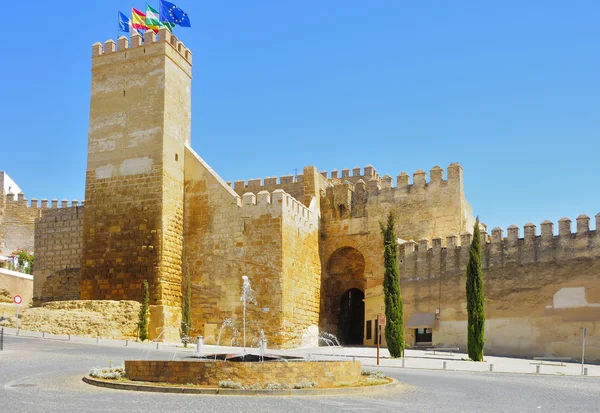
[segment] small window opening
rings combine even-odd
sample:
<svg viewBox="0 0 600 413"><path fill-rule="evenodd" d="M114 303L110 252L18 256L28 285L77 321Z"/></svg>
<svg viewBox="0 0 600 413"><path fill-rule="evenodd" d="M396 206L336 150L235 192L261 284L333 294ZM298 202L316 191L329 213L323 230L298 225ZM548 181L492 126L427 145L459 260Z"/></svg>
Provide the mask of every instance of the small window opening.
<svg viewBox="0 0 600 413"><path fill-rule="evenodd" d="M175 154L175 161L178 162L178 154Z"/></svg>
<svg viewBox="0 0 600 413"><path fill-rule="evenodd" d="M366 338L367 340L371 340L372 338L372 321L370 320L369 319L366 323Z"/></svg>

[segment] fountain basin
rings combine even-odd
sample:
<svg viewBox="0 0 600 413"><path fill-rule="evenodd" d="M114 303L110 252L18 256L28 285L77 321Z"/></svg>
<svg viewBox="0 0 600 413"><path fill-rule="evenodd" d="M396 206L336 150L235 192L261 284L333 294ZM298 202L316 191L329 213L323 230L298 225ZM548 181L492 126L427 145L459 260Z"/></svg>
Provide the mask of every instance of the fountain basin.
<svg viewBox="0 0 600 413"><path fill-rule="evenodd" d="M317 382L319 387L333 387L346 383L353 383L361 380L361 371L360 362L346 361L317 361L293 360L273 362L239 362L217 361L200 361L182 360L178 361L142 360L125 360L125 370L128 378L134 381L155 382L174 384L194 384L210 387L218 387L220 381L229 380L240 383L246 386L258 385L263 386L269 383L277 382L291 385L304 382Z"/></svg>

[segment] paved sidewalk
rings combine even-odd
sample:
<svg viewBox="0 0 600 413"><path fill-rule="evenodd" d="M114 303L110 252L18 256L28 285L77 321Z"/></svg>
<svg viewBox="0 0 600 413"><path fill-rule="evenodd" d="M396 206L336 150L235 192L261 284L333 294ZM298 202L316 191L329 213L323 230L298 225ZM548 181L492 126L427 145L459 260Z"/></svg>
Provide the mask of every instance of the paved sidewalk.
<svg viewBox="0 0 600 413"><path fill-rule="evenodd" d="M530 359L505 357L485 356L485 361L479 363L468 361L465 353L435 352L411 349L406 350L404 359L391 359L386 348L380 350L380 367L392 367L397 368L439 370L508 373L579 376L582 370L581 363L576 361L567 362L534 360ZM191 344L186 348L180 343L147 342L143 343L132 341L97 338L87 338L71 336L46 334L38 332L31 332L20 330L18 336L49 340L57 340L74 343L113 347L121 347L126 346L141 350L138 359L150 359L156 351L171 353L167 356L175 360L195 355L196 351L195 344ZM376 348L368 347L347 347L325 346L321 347L286 350L276 350L268 349L268 354L281 355L293 355L305 357L314 360L321 360L346 359L359 361L367 368L377 369ZM244 349L239 347L204 345L201 353L206 354L224 353L231 354L243 354ZM594 364L586 364L587 376L600 377L600 365ZM4 328L4 334L14 336L18 333L12 328ZM258 349L248 347L245 352L252 353L258 353Z"/></svg>

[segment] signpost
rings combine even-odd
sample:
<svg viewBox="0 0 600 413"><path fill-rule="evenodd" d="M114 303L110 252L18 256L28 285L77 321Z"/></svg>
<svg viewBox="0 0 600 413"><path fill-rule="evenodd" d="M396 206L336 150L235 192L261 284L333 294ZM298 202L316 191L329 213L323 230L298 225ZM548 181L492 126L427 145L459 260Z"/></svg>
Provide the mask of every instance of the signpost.
<svg viewBox="0 0 600 413"><path fill-rule="evenodd" d="M379 314L377 318L378 331L375 333L378 335L377 346L377 365L381 364L380 363L380 353L381 333L381 327L386 325L386 319L385 315L384 315Z"/></svg>
<svg viewBox="0 0 600 413"><path fill-rule="evenodd" d="M585 339L587 335L587 328L584 327L583 329L582 348L582 359L581 364L582 362L581 369L581 374L584 375L584 366L585 348Z"/></svg>
<svg viewBox="0 0 600 413"><path fill-rule="evenodd" d="M17 334L18 336L19 328L19 315L18 313L19 307L22 302L22 298L20 295L16 295L13 297L13 301L15 305L16 309L16 326Z"/></svg>

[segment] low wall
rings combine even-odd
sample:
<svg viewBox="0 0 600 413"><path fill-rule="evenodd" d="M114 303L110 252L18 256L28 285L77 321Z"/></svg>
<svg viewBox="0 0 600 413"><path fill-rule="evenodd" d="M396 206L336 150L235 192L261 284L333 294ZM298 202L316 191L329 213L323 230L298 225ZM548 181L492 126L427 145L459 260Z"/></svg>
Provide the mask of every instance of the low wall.
<svg viewBox="0 0 600 413"><path fill-rule="evenodd" d="M180 384L185 384L189 383L217 387L220 380L230 380L246 385L258 384L263 386L268 382L294 385L303 382L317 382L319 387L326 387L338 385L345 382L355 382L360 380L360 362L317 361L259 362L233 362L217 361L213 362L191 361L153 361L125 360L125 366L126 376L135 381L158 382Z"/></svg>
<svg viewBox="0 0 600 413"><path fill-rule="evenodd" d="M33 276L17 272L4 269L0 269L0 291L5 290L9 292L11 298L15 295L20 295L23 300L23 305L26 306L31 302L33 293Z"/></svg>

